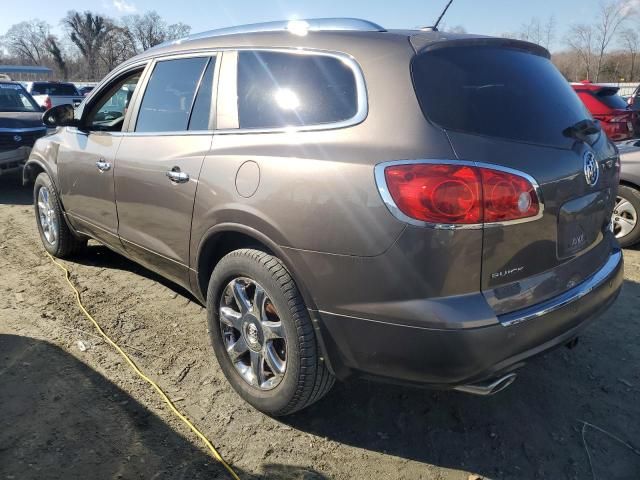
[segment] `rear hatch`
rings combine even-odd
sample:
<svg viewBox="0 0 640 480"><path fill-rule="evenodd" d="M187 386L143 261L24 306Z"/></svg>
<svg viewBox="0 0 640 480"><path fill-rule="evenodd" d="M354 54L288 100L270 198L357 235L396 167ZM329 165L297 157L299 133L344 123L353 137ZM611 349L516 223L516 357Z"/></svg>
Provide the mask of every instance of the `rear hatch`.
<svg viewBox="0 0 640 480"><path fill-rule="evenodd" d="M604 264L611 250L611 236L607 234L619 173L619 160L616 148L597 127L588 111L567 82L549 60L547 51L530 43L499 39L474 38L443 41L422 47L412 62L412 74L418 99L428 120L446 131L458 159L519 171L529 175L538 185L542 213L536 217L516 222L484 224L481 289L496 313L503 314L520 309L558 295L585 280ZM576 127L591 125L591 133ZM593 175L593 166L598 166L597 179Z"/></svg>

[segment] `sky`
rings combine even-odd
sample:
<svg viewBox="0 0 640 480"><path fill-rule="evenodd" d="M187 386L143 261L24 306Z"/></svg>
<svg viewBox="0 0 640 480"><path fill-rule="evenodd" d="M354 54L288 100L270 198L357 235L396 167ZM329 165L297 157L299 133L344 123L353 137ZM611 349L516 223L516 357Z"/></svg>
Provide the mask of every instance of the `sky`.
<svg viewBox="0 0 640 480"><path fill-rule="evenodd" d="M170 23L182 22L192 26L192 33L223 27L249 23L296 18L333 17L357 17L373 21L387 28L409 28L433 24L447 0L306 0L302 1L272 0L87 0L2 0L5 6L0 17L0 35L4 34L12 24L35 18L48 21L60 33L59 21L68 10L94 10L113 17L155 10ZM552 14L557 22L559 40L570 24L589 21L589 16L598 6L599 0L455 0L443 21L449 26L461 25L470 33L493 35L516 31L533 17L545 20Z"/></svg>

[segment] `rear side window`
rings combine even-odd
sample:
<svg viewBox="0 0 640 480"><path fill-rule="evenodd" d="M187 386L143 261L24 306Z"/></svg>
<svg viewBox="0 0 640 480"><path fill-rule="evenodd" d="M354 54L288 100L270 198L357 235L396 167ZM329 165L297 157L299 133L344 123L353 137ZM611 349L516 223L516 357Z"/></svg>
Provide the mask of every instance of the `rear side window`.
<svg viewBox="0 0 640 480"><path fill-rule="evenodd" d="M211 111L213 84L216 57L213 57L209 63L201 81L191 114L188 130L208 130Z"/></svg>
<svg viewBox="0 0 640 480"><path fill-rule="evenodd" d="M73 84L57 83L33 83L31 94L34 95L66 96L80 96L76 88Z"/></svg>
<svg viewBox="0 0 640 480"><path fill-rule="evenodd" d="M431 121L445 129L474 134L569 148L574 141L562 134L564 130L578 122L591 116L569 84L548 59L525 51L491 46L440 47L417 55L412 62L412 73L415 90L425 116Z"/></svg>
<svg viewBox="0 0 640 480"><path fill-rule="evenodd" d="M240 51L238 57L237 85L238 103L238 119L240 128L279 128L293 126L305 126L335 123L350 119L356 115L358 108L357 88L354 71L340 59L331 56L277 52L253 51Z"/></svg>
<svg viewBox="0 0 640 480"><path fill-rule="evenodd" d="M157 63L147 85L141 105L135 130L139 132L170 132L187 130L192 104L204 69L208 62L208 57L197 57L162 61Z"/></svg>

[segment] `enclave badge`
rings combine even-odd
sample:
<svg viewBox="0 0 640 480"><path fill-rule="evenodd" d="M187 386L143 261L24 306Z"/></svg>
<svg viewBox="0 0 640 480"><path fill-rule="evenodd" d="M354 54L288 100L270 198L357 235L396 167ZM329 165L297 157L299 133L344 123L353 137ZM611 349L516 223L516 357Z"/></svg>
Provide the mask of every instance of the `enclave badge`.
<svg viewBox="0 0 640 480"><path fill-rule="evenodd" d="M586 181L588 185L592 186L596 184L599 178L599 165L592 151L586 151L583 157L584 163L584 173Z"/></svg>

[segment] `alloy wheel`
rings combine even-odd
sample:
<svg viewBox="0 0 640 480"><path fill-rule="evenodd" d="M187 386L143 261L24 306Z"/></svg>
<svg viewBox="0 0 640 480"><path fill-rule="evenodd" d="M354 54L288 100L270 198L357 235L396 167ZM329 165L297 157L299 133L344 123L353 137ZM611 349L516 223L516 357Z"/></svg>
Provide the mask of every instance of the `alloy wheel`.
<svg viewBox="0 0 640 480"><path fill-rule="evenodd" d="M43 186L39 189L37 203L39 221L45 238L48 243L54 245L58 237L59 230L58 219L52 204L53 200L48 187Z"/></svg>
<svg viewBox="0 0 640 480"><path fill-rule="evenodd" d="M253 280L245 277L239 277L231 280L223 291L218 312L225 349L232 363L240 375L248 384L261 390L271 390L281 383L286 370L287 343L284 326L271 300L262 286Z"/></svg>
<svg viewBox="0 0 640 480"><path fill-rule="evenodd" d="M624 237L633 231L637 223L638 218L637 211L631 203L623 197L617 196L613 214L612 216L613 228L616 239Z"/></svg>

